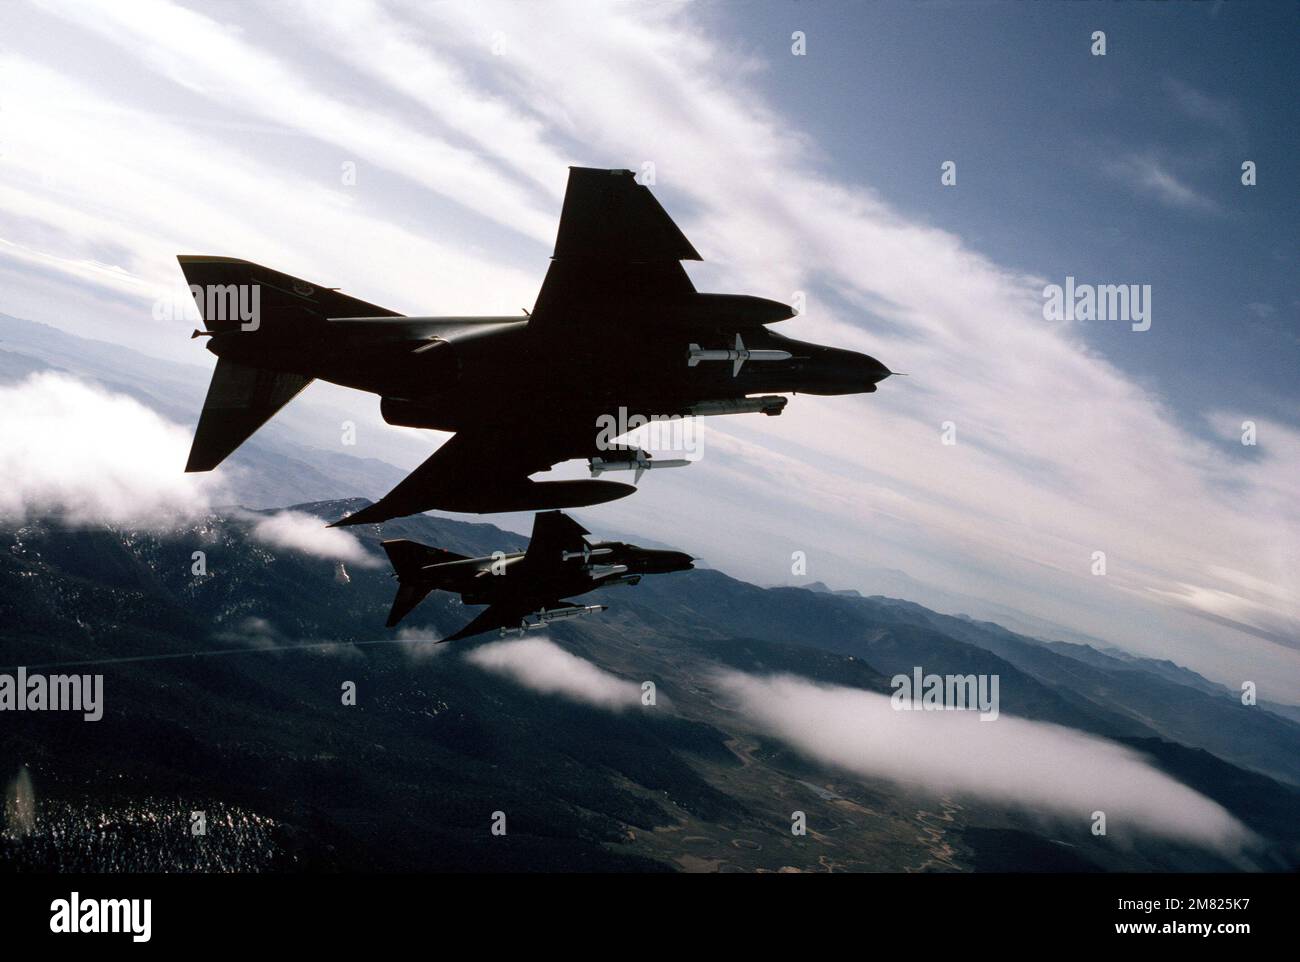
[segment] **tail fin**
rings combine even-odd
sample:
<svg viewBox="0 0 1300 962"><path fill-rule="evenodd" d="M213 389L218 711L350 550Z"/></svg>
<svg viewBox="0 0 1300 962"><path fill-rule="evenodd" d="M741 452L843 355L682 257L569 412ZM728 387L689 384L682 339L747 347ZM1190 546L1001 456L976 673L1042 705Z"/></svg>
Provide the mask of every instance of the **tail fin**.
<svg viewBox="0 0 1300 962"><path fill-rule="evenodd" d="M310 333L322 321L336 317L401 317L398 313L304 280L237 258L178 254L178 261L207 330L218 334L241 329L251 333L261 329L263 321L282 332ZM255 305L260 316L247 316Z"/></svg>
<svg viewBox="0 0 1300 962"><path fill-rule="evenodd" d="M418 576L422 569L429 566L460 560L466 560L466 556L404 539L384 540L381 545L387 554L397 576L401 579Z"/></svg>
<svg viewBox="0 0 1300 962"><path fill-rule="evenodd" d="M459 560L464 560L466 556L403 539L383 541L382 546L388 555L399 581L399 587L388 618L387 627L394 627L438 585L431 579L421 579L421 572L428 566Z"/></svg>
<svg viewBox="0 0 1300 962"><path fill-rule="evenodd" d="M219 337L257 337L262 330L279 340L306 339L320 334L321 325L330 317L399 316L394 312L241 259L180 254L177 258L207 331ZM187 473L212 470L314 379L307 375L269 370L220 356L207 395L186 468Z"/></svg>

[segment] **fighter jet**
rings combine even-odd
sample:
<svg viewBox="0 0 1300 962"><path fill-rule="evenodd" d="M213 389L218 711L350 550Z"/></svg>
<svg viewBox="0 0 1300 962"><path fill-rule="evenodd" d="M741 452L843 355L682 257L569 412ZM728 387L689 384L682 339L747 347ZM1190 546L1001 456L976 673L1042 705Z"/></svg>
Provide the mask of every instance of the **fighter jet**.
<svg viewBox="0 0 1300 962"><path fill-rule="evenodd" d="M606 605L575 605L563 599L613 585L636 585L644 575L693 569L693 558L683 552L647 549L620 542L591 542L586 529L558 510L536 514L531 539L526 551L472 558L407 540L390 540L382 542L400 585L386 625L393 628L434 589L460 594L464 604L490 606L445 641L452 641L495 630L502 635L540 629L554 622L606 610Z"/></svg>
<svg viewBox="0 0 1300 962"><path fill-rule="evenodd" d="M379 395L381 415L389 424L454 432L454 436L381 500L335 523L365 524L434 509L480 513L591 505L627 496L635 486L595 477L604 472L657 466L639 446L610 442L599 423L621 413L644 420L752 412L780 415L790 394L839 395L869 392L893 372L865 354L791 339L767 328L796 314L787 304L755 296L697 292L681 262L701 257L653 196L628 170L571 168L552 260L532 311L518 317L443 317L407 316L247 261L226 257L182 255L178 258L206 329L194 333L218 359L185 470L208 472L316 378ZM530 476L570 459L588 459L592 479L537 481Z"/></svg>

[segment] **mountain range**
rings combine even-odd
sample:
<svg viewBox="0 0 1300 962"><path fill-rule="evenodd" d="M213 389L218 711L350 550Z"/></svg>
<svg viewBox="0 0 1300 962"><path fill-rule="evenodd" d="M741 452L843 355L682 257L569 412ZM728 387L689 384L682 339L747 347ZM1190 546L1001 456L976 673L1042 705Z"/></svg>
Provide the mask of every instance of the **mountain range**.
<svg viewBox="0 0 1300 962"><path fill-rule="evenodd" d="M1300 840L1295 772L1300 724L1240 703L1184 669L1034 639L898 601L794 588L759 588L711 570L682 572L592 594L611 608L599 616L551 627L544 641L589 669L633 687L653 678L664 708L616 710L486 669L472 654L498 640L452 646L432 644L471 616L454 598L437 592L413 613L400 636L382 628L394 585L385 567L270 547L255 535L257 515L215 512L159 532L43 519L0 529L0 651L5 665L104 673L107 709L97 724L64 715L24 713L7 718L0 764L33 786L38 830L5 836L6 864L19 867L125 869L154 865L159 832L176 842L168 869L323 870L1184 870L1295 867ZM1152 836L1124 845L1098 844L1085 827L1047 818L1029 807L844 772L745 722L715 683L719 671L794 675L820 685L888 694L890 676L918 665L941 672L999 674L1003 713L1086 732L1132 748L1154 766L1227 809L1261 838L1244 863L1198 846ZM473 556L522 547L525 539L490 525L419 516L359 529L361 545L377 559L380 537L405 537ZM189 845L186 814L221 812L221 827ZM355 501L300 504L294 510L326 519L361 506ZM818 844L789 832L793 811L804 812ZM508 817L508 843L488 830L496 811ZM356 684L356 706L341 703L344 683ZM207 574L192 573L195 550L205 552Z"/></svg>

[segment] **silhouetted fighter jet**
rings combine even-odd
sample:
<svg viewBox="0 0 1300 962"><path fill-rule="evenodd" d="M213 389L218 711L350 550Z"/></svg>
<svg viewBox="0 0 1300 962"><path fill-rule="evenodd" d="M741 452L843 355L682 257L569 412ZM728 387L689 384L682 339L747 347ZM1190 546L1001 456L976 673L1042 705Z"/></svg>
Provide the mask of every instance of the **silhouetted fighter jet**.
<svg viewBox="0 0 1300 962"><path fill-rule="evenodd" d="M693 558L683 552L647 549L619 542L589 542L587 530L558 510L536 514L532 536L526 551L474 559L407 540L390 540L382 542L400 584L386 625L393 628L434 589L458 593L465 604L490 606L464 627L443 641L451 641L497 629L503 634L541 628L553 622L606 609L604 605L576 605L562 600L607 586L638 583L644 575L692 569Z"/></svg>
<svg viewBox="0 0 1300 962"><path fill-rule="evenodd" d="M830 395L871 392L891 371L868 355L784 338L765 326L794 316L788 305L754 296L698 293L681 265L700 256L652 195L629 171L571 168L553 257L532 313L524 317L409 317L255 264L231 258L181 255L178 259L203 317L209 350L219 357L185 470L210 471L315 378L380 395L382 417L391 424L455 432L435 453L381 500L336 523L369 523L433 509L479 513L590 505L629 495L635 487L603 479L535 481L529 477L567 459L588 458L595 474L624 467L640 472L654 463L635 446L604 444L596 421L602 417L668 417L753 412L780 415L790 392Z"/></svg>

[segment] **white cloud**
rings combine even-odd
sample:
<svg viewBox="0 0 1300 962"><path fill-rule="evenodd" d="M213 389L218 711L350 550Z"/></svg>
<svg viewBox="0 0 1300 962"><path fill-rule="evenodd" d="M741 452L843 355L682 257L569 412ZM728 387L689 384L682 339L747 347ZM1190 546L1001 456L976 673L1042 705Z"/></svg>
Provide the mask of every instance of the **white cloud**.
<svg viewBox="0 0 1300 962"><path fill-rule="evenodd" d="M557 695L575 701L614 711L620 711L640 705L641 692L639 684L619 678L590 662L568 652L548 639L535 637L484 644L466 653L465 659L478 667L504 676L527 688L549 695Z"/></svg>
<svg viewBox="0 0 1300 962"><path fill-rule="evenodd" d="M1125 841L1137 833L1155 834L1190 842L1233 856L1252 840L1251 832L1219 805L1152 767L1144 758L1121 745L1062 727L1004 715L991 722L982 722L975 711L894 711L888 696L849 688L822 685L791 675L760 677L730 671L719 674L717 682L753 724L785 741L809 757L867 778L880 778L927 791L966 795L1048 816L1077 828L1091 825L1093 812L1105 812L1107 835Z"/></svg>
<svg viewBox="0 0 1300 962"><path fill-rule="evenodd" d="M438 657L449 650L449 645L441 643L442 636L426 629L402 628L397 632L397 641L401 642L403 648L412 661L419 662Z"/></svg>
<svg viewBox="0 0 1300 962"><path fill-rule="evenodd" d="M515 229L531 231L539 240L548 240L553 232L551 218L522 188L486 170L479 155L396 119L389 110L360 105L345 97L330 97L299 71L248 39L245 32L216 18L164 0L137 0L130 4L87 5L72 12L54 3L46 7L50 13L67 16L116 44L125 45L151 70L202 97L216 99L334 146L351 158L404 175L451 200ZM189 41L201 36L204 42L196 45ZM179 49L187 50L184 57L175 56Z"/></svg>
<svg viewBox="0 0 1300 962"><path fill-rule="evenodd" d="M1167 77L1163 84L1173 103L1188 117L1199 122L1218 127L1232 134L1240 135L1242 124L1239 108L1231 99L1213 96L1175 78Z"/></svg>
<svg viewBox="0 0 1300 962"><path fill-rule="evenodd" d="M350 533L328 527L320 518L301 512L285 510L256 520L250 533L254 539L268 545L294 551L329 560L344 562L367 568L382 567L382 562L364 549L360 542Z"/></svg>
<svg viewBox="0 0 1300 962"><path fill-rule="evenodd" d="M1182 181L1161 162L1149 155L1132 155L1108 164L1105 169L1113 176L1129 184L1133 189L1147 196L1153 196L1165 205L1177 208L1209 212L1217 210L1217 206L1213 201L1199 193Z"/></svg>
<svg viewBox="0 0 1300 962"><path fill-rule="evenodd" d="M218 480L183 473L190 444L190 434L133 399L62 374L40 372L16 384L0 386L0 517L13 521L46 514L58 514L76 522L103 522L160 526L205 512Z"/></svg>
<svg viewBox="0 0 1300 962"><path fill-rule="evenodd" d="M280 651L287 647L285 638L278 628L265 618L250 615L241 619L235 624L215 633L214 638L220 642L237 644L262 651Z"/></svg>

